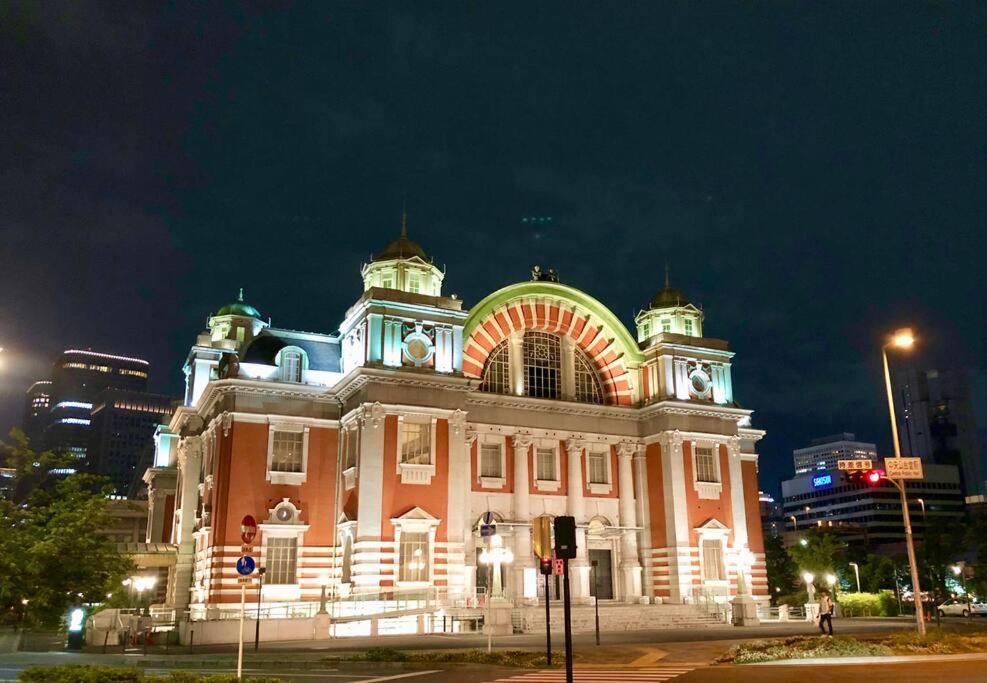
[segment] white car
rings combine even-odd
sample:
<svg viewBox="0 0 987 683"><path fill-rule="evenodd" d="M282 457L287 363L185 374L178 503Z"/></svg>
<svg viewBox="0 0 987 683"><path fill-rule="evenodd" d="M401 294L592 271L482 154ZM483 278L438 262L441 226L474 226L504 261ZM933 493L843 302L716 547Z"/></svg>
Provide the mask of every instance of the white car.
<svg viewBox="0 0 987 683"><path fill-rule="evenodd" d="M975 600L951 599L946 601L938 606L938 612L940 616L960 616L967 617L979 615L980 616L987 616L987 603Z"/></svg>

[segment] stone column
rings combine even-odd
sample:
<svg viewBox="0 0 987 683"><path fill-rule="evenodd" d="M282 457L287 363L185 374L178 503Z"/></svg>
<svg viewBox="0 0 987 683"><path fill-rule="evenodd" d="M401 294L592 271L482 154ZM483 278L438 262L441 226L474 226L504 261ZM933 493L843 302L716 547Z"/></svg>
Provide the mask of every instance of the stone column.
<svg viewBox="0 0 987 683"><path fill-rule="evenodd" d="M575 518L576 526L577 558L570 562L570 584L574 601L585 602L589 600L590 567L587 559L588 555L586 528L582 457L586 442L580 439L569 439L566 443L568 461L567 514Z"/></svg>
<svg viewBox="0 0 987 683"><path fill-rule="evenodd" d="M476 593L476 580L477 570L476 563L475 540L473 526L478 516L478 511L473 509L471 504L472 476L472 448L477 439L477 432L467 426L465 430L463 444L466 462L466 470L467 482L463 487L461 494L464 507L463 527L464 549L464 591L468 597L474 598Z"/></svg>
<svg viewBox="0 0 987 683"><path fill-rule="evenodd" d="M509 367L511 382L510 393L513 395L523 395L524 391L523 336L523 332L513 332L509 338L508 359L509 357Z"/></svg>
<svg viewBox="0 0 987 683"><path fill-rule="evenodd" d="M449 418L449 466L447 514L447 540L449 544L448 587L451 598L461 598L467 591L467 546L470 539L469 524L470 461L466 435L466 412L457 409Z"/></svg>
<svg viewBox="0 0 987 683"><path fill-rule="evenodd" d="M686 486L692 483L686 481L683 454L683 438L679 430L663 432L661 442L663 468L666 528L668 532L667 553L670 601L674 603L682 603L691 598L693 573L692 551L686 497Z"/></svg>
<svg viewBox="0 0 987 683"><path fill-rule="evenodd" d="M352 557L352 585L355 590L365 592L379 591L380 581L379 555L381 551L382 512L379 494L383 487L383 455L385 412L380 403L363 406L361 410L361 431L358 482L359 489L356 531Z"/></svg>
<svg viewBox="0 0 987 683"><path fill-rule="evenodd" d="M197 436L187 437L180 443L178 448L179 488L177 495L179 510L178 518L179 522L174 541L178 547L176 563L169 575L167 598L168 605L177 609L185 609L189 606L195 558L195 541L194 534L199 495L199 487L201 472L202 446L202 438Z"/></svg>
<svg viewBox="0 0 987 683"><path fill-rule="evenodd" d="M636 527L638 523L635 504L632 462L633 455L641 448L638 444L623 442L618 445L619 522L622 527ZM637 531L624 529L621 536L621 591L623 600L629 602L637 602L641 596L641 566L638 552Z"/></svg>
<svg viewBox="0 0 987 683"><path fill-rule="evenodd" d="M655 596L653 576L651 570L653 563L653 558L651 554L652 542L650 527L651 523L650 504L647 482L647 471L646 446L642 446L633 457L633 461L635 468L635 503L638 523L642 526L642 530L638 532L638 547L643 567L643 575L642 585L644 594L651 598Z"/></svg>
<svg viewBox="0 0 987 683"><path fill-rule="evenodd" d="M512 440L514 455L513 505L515 522L520 525L529 525L531 520L530 507L529 472L529 450L532 442L530 435L518 434ZM531 530L531 526L515 526L513 530L514 538L514 560L512 570L512 597L518 601L523 597L523 579L525 569L534 567Z"/></svg>

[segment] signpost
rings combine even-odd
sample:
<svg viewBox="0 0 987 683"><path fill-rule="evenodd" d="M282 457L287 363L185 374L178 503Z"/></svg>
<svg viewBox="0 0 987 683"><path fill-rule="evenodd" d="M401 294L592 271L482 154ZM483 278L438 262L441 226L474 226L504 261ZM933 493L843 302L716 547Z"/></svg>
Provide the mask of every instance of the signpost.
<svg viewBox="0 0 987 683"><path fill-rule="evenodd" d="M898 457L885 459L885 473L887 478L902 480L919 480L924 478L923 466L921 458L915 457Z"/></svg>
<svg viewBox="0 0 987 683"><path fill-rule="evenodd" d="M563 597L564 633L566 653L566 683L573 683L573 662L571 620L571 601L569 571L569 559L575 559L577 551L575 518L571 516L559 516L554 519L555 545L556 558L560 558L563 565Z"/></svg>
<svg viewBox="0 0 987 683"><path fill-rule="evenodd" d="M871 459L854 459L850 460L838 460L838 469L842 471L848 471L869 470L873 468Z"/></svg>
<svg viewBox="0 0 987 683"><path fill-rule="evenodd" d="M243 647L243 635L245 615L246 586L253 581L250 576L255 571L256 565L254 558L250 555L244 554L236 561L236 569L241 590L241 606L238 644L237 679L242 681ZM250 547L257 531L257 524L252 515L245 515L241 522L241 539L244 545L243 550Z"/></svg>

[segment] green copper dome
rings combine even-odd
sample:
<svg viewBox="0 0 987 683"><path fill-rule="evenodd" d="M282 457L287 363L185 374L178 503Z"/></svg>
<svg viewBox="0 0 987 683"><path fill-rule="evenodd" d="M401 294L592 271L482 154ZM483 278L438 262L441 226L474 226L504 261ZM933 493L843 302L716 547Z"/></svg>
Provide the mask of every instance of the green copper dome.
<svg viewBox="0 0 987 683"><path fill-rule="evenodd" d="M216 316L232 315L250 317L261 319L261 314L256 308L244 302L243 297L243 289L240 288L237 301L226 305L219 309Z"/></svg>

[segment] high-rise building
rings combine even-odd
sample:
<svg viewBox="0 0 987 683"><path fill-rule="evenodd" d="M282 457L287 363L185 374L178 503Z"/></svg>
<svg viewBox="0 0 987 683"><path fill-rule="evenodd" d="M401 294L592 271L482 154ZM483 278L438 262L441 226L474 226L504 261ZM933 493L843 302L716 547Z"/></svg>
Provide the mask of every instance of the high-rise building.
<svg viewBox="0 0 987 683"><path fill-rule="evenodd" d="M920 457L924 462L953 465L959 468L962 487L967 496L983 493L984 481L983 451L978 434L969 381L966 371L958 369L918 369L906 365L892 366L892 384L902 455Z"/></svg>
<svg viewBox="0 0 987 683"><path fill-rule="evenodd" d="M146 390L148 378L148 364L146 360L86 350L66 350L57 359L52 368L50 408L43 438L45 447L52 450L69 452L75 455L81 464L85 462L90 440L91 412L94 404L101 392L107 389Z"/></svg>
<svg viewBox="0 0 987 683"><path fill-rule="evenodd" d="M804 531L813 527L821 527L840 535L849 542L859 542L873 549L894 552L903 551L904 533L899 491L890 483L884 480L877 486L849 481L846 472L837 470L804 474L782 482L784 523L786 532ZM924 466L924 479L908 482L909 506L914 533L921 537L927 525L936 520L960 520L964 513L964 501L956 466L930 464ZM786 540L791 543L797 536L786 533ZM881 467L881 461L875 461L875 467Z"/></svg>
<svg viewBox="0 0 987 683"><path fill-rule="evenodd" d="M814 471L833 470L839 469L836 461L846 459L877 459L877 453L876 444L857 441L853 433L841 433L835 435L814 439L808 447L793 450L793 461L796 476Z"/></svg>
<svg viewBox="0 0 987 683"><path fill-rule="evenodd" d="M734 355L726 341L707 336L703 311L667 282L636 317L633 333L602 302L536 267L531 279L501 288L467 309L461 299L441 294L445 273L404 232L361 269L363 291L342 318L338 333L299 332L276 327L241 299L214 314L189 350L186 402L156 436L159 450L148 473L150 526L178 547L169 578L168 604L199 619L241 606L233 565L241 542L241 522L248 513L257 521L256 556L266 570L262 602L317 605L328 583L339 615L373 600L382 604L407 591L435 591L436 607L474 604L478 595L501 594L530 610L544 589L533 554L532 526L562 514L576 517L577 555L571 564L574 601L586 603L593 594L630 603L692 603L699 599L728 601L745 589L764 603L768 596L758 492L756 443L765 433L751 426L751 411L736 403L731 377ZM486 554L494 540L513 550L515 561L496 570Z"/></svg>
<svg viewBox="0 0 987 683"><path fill-rule="evenodd" d="M117 494L130 496L134 491L135 478L139 482L145 470L152 463L154 450L153 435L158 426L167 422L173 410L173 400L167 396L120 389L107 389L98 396L91 410L90 438L88 456L89 469L109 478L115 487Z"/></svg>
<svg viewBox="0 0 987 683"><path fill-rule="evenodd" d="M50 411L52 382L48 380L42 380L33 383L26 393L22 430L35 447L43 446L42 441L45 429L48 423Z"/></svg>

